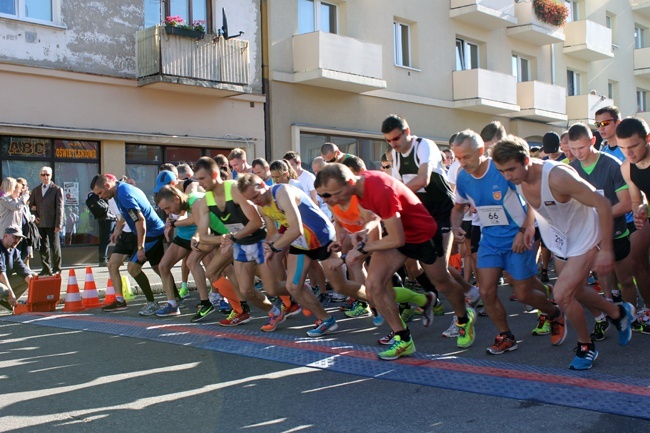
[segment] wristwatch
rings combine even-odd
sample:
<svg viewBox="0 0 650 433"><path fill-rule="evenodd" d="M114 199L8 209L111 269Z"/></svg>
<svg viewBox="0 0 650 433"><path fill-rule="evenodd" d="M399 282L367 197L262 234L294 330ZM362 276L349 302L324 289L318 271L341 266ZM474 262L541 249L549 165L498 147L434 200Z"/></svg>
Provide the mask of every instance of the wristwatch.
<svg viewBox="0 0 650 433"><path fill-rule="evenodd" d="M238 239L236 238L235 237L233 233L232 233L228 236L229 238L233 243L237 243Z"/></svg>
<svg viewBox="0 0 650 433"><path fill-rule="evenodd" d="M520 227L518 231L520 232L518 233L522 233L522 234L526 232L526 228L524 227Z"/></svg>
<svg viewBox="0 0 650 433"><path fill-rule="evenodd" d="M172 228L176 228L175 227L176 220L170 220L170 225Z"/></svg>
<svg viewBox="0 0 650 433"><path fill-rule="evenodd" d="M365 243L366 242L362 241L358 243L357 244L357 248L356 246L357 251L361 253L366 255L369 254L368 252L364 250L365 244Z"/></svg>
<svg viewBox="0 0 650 433"><path fill-rule="evenodd" d="M274 247L274 242L272 242L268 244L273 253L278 253L282 251L281 249L278 249Z"/></svg>
<svg viewBox="0 0 650 433"><path fill-rule="evenodd" d="M138 248L138 252L139 250L143 250L146 248L143 246L139 246Z"/></svg>

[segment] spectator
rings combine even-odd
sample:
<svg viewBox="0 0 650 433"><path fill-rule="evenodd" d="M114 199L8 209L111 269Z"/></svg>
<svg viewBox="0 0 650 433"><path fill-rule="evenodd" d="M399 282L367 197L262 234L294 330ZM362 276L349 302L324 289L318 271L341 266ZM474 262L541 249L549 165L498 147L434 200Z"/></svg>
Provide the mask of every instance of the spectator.
<svg viewBox="0 0 650 433"><path fill-rule="evenodd" d="M20 229L13 227L7 227L3 232L3 236L0 242L0 304L11 311L17 300L26 290L33 275L32 271L27 267L21 259L17 246L24 237Z"/></svg>
<svg viewBox="0 0 650 433"><path fill-rule="evenodd" d="M22 227L22 210L25 206L27 198L28 197L22 194L22 185L18 184L16 179L7 176L3 181L0 187L4 194L0 199L0 233L4 233L4 229L10 226L18 227Z"/></svg>

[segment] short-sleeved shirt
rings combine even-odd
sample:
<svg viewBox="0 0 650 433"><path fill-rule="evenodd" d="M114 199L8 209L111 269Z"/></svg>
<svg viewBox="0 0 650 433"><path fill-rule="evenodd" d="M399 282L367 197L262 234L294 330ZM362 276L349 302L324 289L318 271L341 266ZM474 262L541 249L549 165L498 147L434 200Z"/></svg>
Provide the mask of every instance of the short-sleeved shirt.
<svg viewBox="0 0 650 433"><path fill-rule="evenodd" d="M611 155L599 151L596 163L590 166L584 166L579 160L575 159L570 164L584 180L591 184L596 190L607 198L613 206L620 202L616 192L629 189L620 170L621 163L618 159ZM614 239L629 235L628 231L626 217L625 215L614 218Z"/></svg>
<svg viewBox="0 0 650 433"><path fill-rule="evenodd" d="M0 273L6 273L7 278L14 272L24 278L26 276L31 274L31 270L25 265L21 258L19 249L15 248L6 249L0 242Z"/></svg>
<svg viewBox="0 0 650 433"><path fill-rule="evenodd" d="M117 182L117 192L115 196L115 202L126 223L133 233L137 233L135 225L138 210L145 217L146 236L150 238L164 235L165 224L156 213L146 196L140 189L124 182Z"/></svg>
<svg viewBox="0 0 650 433"><path fill-rule="evenodd" d="M437 230L437 223L414 192L407 187L399 180L378 171L371 170L362 172L360 176L364 178L363 195L358 202L360 206L375 213L382 219L390 219L399 213L402 222L406 243L411 244L417 244L426 242L433 238Z"/></svg>
<svg viewBox="0 0 650 433"><path fill-rule="evenodd" d="M488 168L481 178L476 178L463 170L459 172L456 187L456 203L471 204L476 208L482 224L482 233L481 244L486 243L494 249L503 250L510 250L515 236L525 221L527 210L524 198L519 195L514 184L506 180L504 176L497 170L491 158L488 161Z"/></svg>
<svg viewBox="0 0 650 433"><path fill-rule="evenodd" d="M303 170L301 174L298 176L298 180L301 184L303 189L307 194L311 196L311 193L314 189L315 176L307 170Z"/></svg>
<svg viewBox="0 0 650 433"><path fill-rule="evenodd" d="M610 147L606 140L605 139L601 145L600 152L613 156L621 162L625 161L625 156L619 146L616 146L613 148Z"/></svg>

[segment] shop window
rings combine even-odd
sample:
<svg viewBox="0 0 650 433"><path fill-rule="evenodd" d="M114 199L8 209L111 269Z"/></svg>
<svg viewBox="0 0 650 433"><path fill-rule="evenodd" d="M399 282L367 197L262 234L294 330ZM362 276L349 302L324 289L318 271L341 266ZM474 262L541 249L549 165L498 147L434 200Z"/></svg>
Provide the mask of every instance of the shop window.
<svg viewBox="0 0 650 433"><path fill-rule="evenodd" d="M176 147L164 147L165 155L165 162L170 162L175 164L182 163L187 163L192 164L202 157L202 149L198 148Z"/></svg>
<svg viewBox="0 0 650 433"><path fill-rule="evenodd" d="M386 150L386 142L382 139L378 139L349 136L301 132L300 137L300 151L304 168L311 170L311 164L315 157L321 156L320 150L322 145L327 142L335 143L342 152L356 155L363 159L368 169L378 169L380 162L381 156Z"/></svg>

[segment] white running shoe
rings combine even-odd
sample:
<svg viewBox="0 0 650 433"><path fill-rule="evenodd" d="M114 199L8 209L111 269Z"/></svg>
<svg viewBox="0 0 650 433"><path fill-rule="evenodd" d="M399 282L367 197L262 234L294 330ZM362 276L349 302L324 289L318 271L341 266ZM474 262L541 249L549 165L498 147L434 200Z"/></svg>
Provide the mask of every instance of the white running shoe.
<svg viewBox="0 0 650 433"><path fill-rule="evenodd" d="M155 314L156 311L160 308L158 302L150 302L145 304L139 312L139 315L144 316L149 316Z"/></svg>
<svg viewBox="0 0 650 433"><path fill-rule="evenodd" d="M459 333L459 329L457 325L457 316L453 314L452 318L452 322L450 326L442 333L442 336L448 338L455 338L457 337Z"/></svg>
<svg viewBox="0 0 650 433"><path fill-rule="evenodd" d="M473 285L469 291L465 293L465 298L466 302L470 307L474 308L479 302L481 300L479 291L478 287L474 286Z"/></svg>

